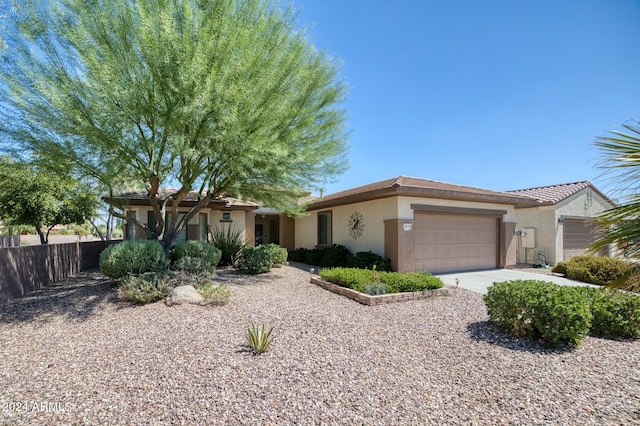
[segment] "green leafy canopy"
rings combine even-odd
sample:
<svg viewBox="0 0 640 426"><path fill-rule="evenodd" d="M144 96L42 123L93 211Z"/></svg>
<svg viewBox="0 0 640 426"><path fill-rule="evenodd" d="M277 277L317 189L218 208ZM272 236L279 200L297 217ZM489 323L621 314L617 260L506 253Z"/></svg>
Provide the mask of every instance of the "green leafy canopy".
<svg viewBox="0 0 640 426"><path fill-rule="evenodd" d="M188 220L211 199L226 194L260 202L293 213L302 188L318 188L346 169L346 113L340 106L347 90L335 60L310 44L304 31L296 29L295 10L267 0L162 0L150 1L116 0L37 0L19 3L6 17L7 28L2 37L5 46L0 67L0 134L14 149L35 153L52 161L62 160L71 163L83 174L113 189L127 183L145 186L157 217L155 234L162 236L163 243L170 244ZM189 191L198 191L200 202L180 220L175 212ZM159 189L170 185L179 187L168 199L159 196ZM164 227L164 212L172 212L173 222Z"/></svg>

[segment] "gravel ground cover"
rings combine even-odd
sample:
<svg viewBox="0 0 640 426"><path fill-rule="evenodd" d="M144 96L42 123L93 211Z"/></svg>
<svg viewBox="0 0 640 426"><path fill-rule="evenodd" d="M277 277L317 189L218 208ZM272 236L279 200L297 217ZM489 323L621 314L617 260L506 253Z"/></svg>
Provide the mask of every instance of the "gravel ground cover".
<svg viewBox="0 0 640 426"><path fill-rule="evenodd" d="M109 282L96 272L86 273L0 308L0 424L367 424L487 424L596 425L640 423L640 342L609 340L587 337L577 350L553 351L500 334L489 324L481 295L457 288L448 296L375 307L364 306L309 283L310 273L291 267L284 267L260 276L242 276L231 270L219 271L219 279L228 284L233 296L229 305L221 307L189 305L166 307L162 302L139 307L118 302ZM250 322L275 326L272 351L253 357L245 346L245 331Z"/></svg>

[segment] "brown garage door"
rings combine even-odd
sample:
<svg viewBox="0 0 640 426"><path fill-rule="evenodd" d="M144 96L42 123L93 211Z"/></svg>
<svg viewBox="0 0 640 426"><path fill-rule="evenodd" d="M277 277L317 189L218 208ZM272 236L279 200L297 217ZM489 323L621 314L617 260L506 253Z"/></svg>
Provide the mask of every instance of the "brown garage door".
<svg viewBox="0 0 640 426"><path fill-rule="evenodd" d="M589 247L595 241L597 230L596 225L590 221L585 219L581 220L571 220L565 219L563 225L563 261L567 261L575 256L582 255L586 253ZM606 255L606 249L597 254L602 255Z"/></svg>
<svg viewBox="0 0 640 426"><path fill-rule="evenodd" d="M414 254L417 270L427 271L433 273L443 273L469 270L492 269L497 267L498 245L498 219L495 217L459 215L421 214L416 213L415 217Z"/></svg>

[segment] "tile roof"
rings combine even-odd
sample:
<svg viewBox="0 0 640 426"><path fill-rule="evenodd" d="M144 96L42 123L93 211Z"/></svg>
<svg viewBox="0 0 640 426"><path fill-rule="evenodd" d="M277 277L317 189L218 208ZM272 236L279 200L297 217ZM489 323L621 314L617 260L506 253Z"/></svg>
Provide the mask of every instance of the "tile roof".
<svg viewBox="0 0 640 426"><path fill-rule="evenodd" d="M328 195L311 203L309 207L314 209L332 205L344 204L365 199L381 198L398 194L461 200L471 200L502 203L507 204L531 204L536 202L529 197L515 194L472 187L401 175L397 177L365 185Z"/></svg>
<svg viewBox="0 0 640 426"><path fill-rule="evenodd" d="M209 205L223 205L226 207L247 207L258 208L260 204L252 202L248 202L232 197L223 196L212 200ZM137 192L130 192L114 195L113 200L116 204L123 204L122 201L148 202L149 197L147 191L141 191ZM168 188L161 188L158 192L159 198L163 199L179 190L176 189ZM199 200L199 195L197 191L191 191L187 196L183 202L190 203L195 203ZM108 201L108 195L102 198Z"/></svg>
<svg viewBox="0 0 640 426"><path fill-rule="evenodd" d="M550 203L555 204L566 199L584 189L590 187L595 189L590 181L581 181L577 182L554 185L523 189L506 191L510 193L532 197L543 203Z"/></svg>

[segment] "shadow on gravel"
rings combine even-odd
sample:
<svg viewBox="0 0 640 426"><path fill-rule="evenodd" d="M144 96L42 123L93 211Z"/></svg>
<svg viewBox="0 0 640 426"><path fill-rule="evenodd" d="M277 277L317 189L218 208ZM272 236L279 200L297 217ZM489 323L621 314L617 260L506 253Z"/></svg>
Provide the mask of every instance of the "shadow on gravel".
<svg viewBox="0 0 640 426"><path fill-rule="evenodd" d="M467 331L472 339L479 342L484 342L500 346L511 350L539 354L560 354L573 351L575 348L570 347L551 349L545 348L540 344L511 336L498 330L490 321L482 321L468 324Z"/></svg>
<svg viewBox="0 0 640 426"><path fill-rule="evenodd" d="M97 270L83 272L74 277L68 278L63 281L49 285L42 289L29 294L5 305L0 308L0 321L8 323L31 322L45 322L50 320L54 317L61 317L76 321L85 321L99 310L99 306L105 302L118 304L116 294L112 287L112 280L104 277Z"/></svg>

